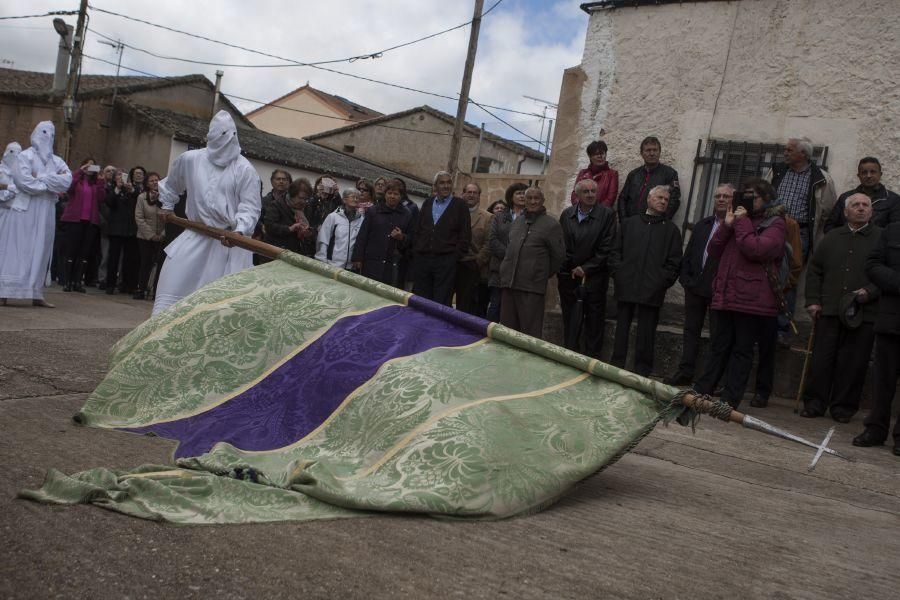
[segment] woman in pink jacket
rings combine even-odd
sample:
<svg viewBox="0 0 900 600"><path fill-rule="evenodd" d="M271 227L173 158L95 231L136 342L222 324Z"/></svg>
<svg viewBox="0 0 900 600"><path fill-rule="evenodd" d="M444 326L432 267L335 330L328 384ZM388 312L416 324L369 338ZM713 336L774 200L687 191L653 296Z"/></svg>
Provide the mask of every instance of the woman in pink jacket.
<svg viewBox="0 0 900 600"><path fill-rule="evenodd" d="M618 196L618 172L610 167L607 161L608 146L602 139L590 143L586 149L589 160L588 167L579 171L575 183L585 179L593 179L597 184L597 200L599 204L612 208ZM571 201L574 206L578 201L573 185L573 191L571 195Z"/></svg>
<svg viewBox="0 0 900 600"><path fill-rule="evenodd" d="M60 218L63 235L62 243L63 247L65 282L64 291L69 292L73 291L85 293L81 280L96 237L99 233L99 208L106 195L105 180L99 176L100 168L93 159L89 158L82 162L80 169L74 171L72 182L68 191L68 202Z"/></svg>
<svg viewBox="0 0 900 600"><path fill-rule="evenodd" d="M767 272L778 273L784 253L786 232L783 206L775 206L776 192L766 180L754 178L745 182L743 192L735 195L735 207L730 207L722 223L715 231L705 251L709 257L719 258L718 270L712 285L713 296L709 308L713 333L703 374L694 387L697 392L709 394L724 373L725 379L722 400L736 408L742 400L752 366L755 343L776 334L779 305Z"/></svg>

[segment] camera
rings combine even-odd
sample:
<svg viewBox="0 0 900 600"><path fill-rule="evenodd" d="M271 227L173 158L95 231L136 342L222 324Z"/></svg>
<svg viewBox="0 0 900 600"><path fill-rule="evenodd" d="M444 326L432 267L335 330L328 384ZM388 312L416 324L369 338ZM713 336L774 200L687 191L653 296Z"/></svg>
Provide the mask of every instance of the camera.
<svg viewBox="0 0 900 600"><path fill-rule="evenodd" d="M95 165L89 165L87 169L88 174L89 173L98 173L101 171L101 167L99 165L93 164Z"/></svg>
<svg viewBox="0 0 900 600"><path fill-rule="evenodd" d="M741 190L740 194L735 194L733 208L743 207L748 213L752 214L754 210L754 201L756 197L756 192L751 189Z"/></svg>

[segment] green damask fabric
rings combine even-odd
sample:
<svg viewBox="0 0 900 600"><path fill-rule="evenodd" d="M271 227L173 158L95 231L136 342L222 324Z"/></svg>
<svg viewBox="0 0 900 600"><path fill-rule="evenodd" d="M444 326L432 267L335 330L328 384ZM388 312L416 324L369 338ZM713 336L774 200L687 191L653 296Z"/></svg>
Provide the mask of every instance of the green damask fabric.
<svg viewBox="0 0 900 600"><path fill-rule="evenodd" d="M670 404L677 390L493 324L488 337L457 347L437 347L386 361L313 431L283 447L251 452L221 441L204 454L177 459L174 466L147 465L130 470L95 469L69 476L52 470L41 489L20 493L25 498L50 503L90 503L137 517L187 524L235 523L356 517L381 512L419 513L442 517L492 519L528 514L549 505L582 479L611 464L652 429L658 421L678 413ZM204 413L249 388L326 333L340 317L405 304L409 295L287 253L282 260L222 279L137 328L114 347L109 374L80 412L83 423L102 427L135 427Z"/></svg>

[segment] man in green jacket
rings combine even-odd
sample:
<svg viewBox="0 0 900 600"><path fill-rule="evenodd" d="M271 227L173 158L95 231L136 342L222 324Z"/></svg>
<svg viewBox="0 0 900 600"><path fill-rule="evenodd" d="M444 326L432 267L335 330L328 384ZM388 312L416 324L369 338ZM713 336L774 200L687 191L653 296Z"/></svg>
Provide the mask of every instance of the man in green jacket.
<svg viewBox="0 0 900 600"><path fill-rule="evenodd" d="M845 224L830 231L817 246L808 267L806 283L806 308L815 323L815 337L808 381L804 396L804 408L799 415L812 418L824 415L827 408L835 421L847 423L858 410L875 336L873 327L877 312L878 288L866 276L866 260L880 238L882 229L870 223L873 213L872 201L866 194L858 193L847 198L844 211ZM851 305L843 310L861 311L862 323L841 314L841 299L849 294L855 295Z"/></svg>
<svg viewBox="0 0 900 600"><path fill-rule="evenodd" d="M500 287L502 291L500 324L541 339L543 322L545 295L549 278L558 271L565 257L565 246L561 227L558 221L545 213L543 191L533 186L525 192L525 215L516 219L510 229L507 250L500 267Z"/></svg>

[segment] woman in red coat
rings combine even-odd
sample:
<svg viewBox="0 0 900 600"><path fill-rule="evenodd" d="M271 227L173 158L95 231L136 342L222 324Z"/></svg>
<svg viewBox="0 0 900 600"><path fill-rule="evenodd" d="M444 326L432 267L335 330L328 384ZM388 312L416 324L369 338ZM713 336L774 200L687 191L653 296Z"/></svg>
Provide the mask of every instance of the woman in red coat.
<svg viewBox="0 0 900 600"><path fill-rule="evenodd" d="M736 408L742 400L753 362L754 344L776 334L779 303L767 272L779 273L785 249L786 229L783 206L774 206L776 193L769 183L761 179L753 179L745 182L743 194L735 194L736 208L729 207L722 224L715 232L707 247L708 257L719 259L718 271L712 285L713 296L710 305L714 333L703 374L695 386L697 392L709 394L720 377L726 375L722 399Z"/></svg>
<svg viewBox="0 0 900 600"><path fill-rule="evenodd" d="M608 150L607 144L601 140L597 140L590 143L587 147L586 152L589 158L589 166L578 173L575 184L584 179L593 179L597 184L597 199L598 203L611 208L616 200L618 193L618 172L610 168L606 158ZM573 186L573 191L571 197L571 201L574 206L578 202Z"/></svg>

